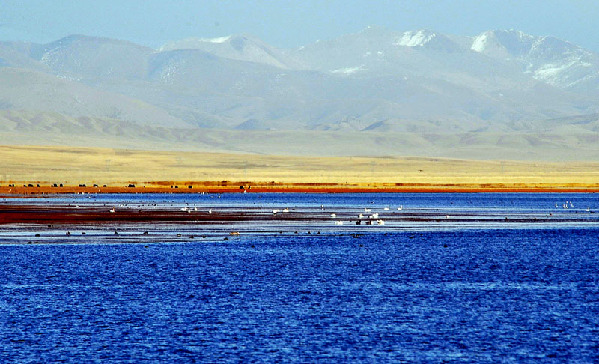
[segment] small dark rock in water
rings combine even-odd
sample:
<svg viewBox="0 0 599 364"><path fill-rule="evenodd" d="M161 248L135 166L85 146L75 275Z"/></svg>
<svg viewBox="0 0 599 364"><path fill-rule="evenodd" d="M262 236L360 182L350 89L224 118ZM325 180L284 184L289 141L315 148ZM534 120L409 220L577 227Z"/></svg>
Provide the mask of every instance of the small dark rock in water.
<svg viewBox="0 0 599 364"><path fill-rule="evenodd" d="M226 237L222 240L226 240L225 241L230 239L227 238L229 237Z"/></svg>
<svg viewBox="0 0 599 364"><path fill-rule="evenodd" d="M118 231L115 230L114 234L117 235L118 235Z"/></svg>
<svg viewBox="0 0 599 364"><path fill-rule="evenodd" d="M148 231L146 231L142 234L144 235L148 235Z"/></svg>
<svg viewBox="0 0 599 364"><path fill-rule="evenodd" d="M67 231L66 234L67 236L71 235L70 231Z"/></svg>
<svg viewBox="0 0 599 364"><path fill-rule="evenodd" d="M444 244L443 247L446 248L449 246L446 244Z"/></svg>
<svg viewBox="0 0 599 364"><path fill-rule="evenodd" d="M35 237L40 237L40 234L35 234Z"/></svg>

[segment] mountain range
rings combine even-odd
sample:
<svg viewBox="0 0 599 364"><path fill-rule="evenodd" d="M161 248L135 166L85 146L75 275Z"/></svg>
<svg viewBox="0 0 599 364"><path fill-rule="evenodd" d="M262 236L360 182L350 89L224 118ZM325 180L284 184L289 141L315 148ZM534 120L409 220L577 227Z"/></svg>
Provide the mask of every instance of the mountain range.
<svg viewBox="0 0 599 364"><path fill-rule="evenodd" d="M530 35L515 30L487 31L471 37L448 35L428 30L397 32L378 27L369 27L360 32L291 49L279 49L247 34L208 39L192 38L172 42L155 49L121 40L74 35L46 44L19 42L0 42L0 143L94 145L120 147L253 152L273 154L350 155L414 155L504 159L598 159L599 146L599 55L555 37Z"/></svg>

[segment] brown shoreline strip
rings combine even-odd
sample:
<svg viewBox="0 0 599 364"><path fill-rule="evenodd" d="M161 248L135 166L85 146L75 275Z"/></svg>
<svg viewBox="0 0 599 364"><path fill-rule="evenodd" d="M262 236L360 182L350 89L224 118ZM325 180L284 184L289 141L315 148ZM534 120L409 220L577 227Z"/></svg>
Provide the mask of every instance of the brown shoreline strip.
<svg viewBox="0 0 599 364"><path fill-rule="evenodd" d="M328 211L318 213L294 210L284 213L275 213L265 208L252 210L235 208L210 208L206 206L199 209L160 208L114 207L101 205L76 207L78 206L43 204L13 204L0 204L0 226L20 224L46 226L56 226L143 224L165 223L170 224L189 224L196 226L215 224L223 226L240 223L246 227L264 223L279 223L303 225L307 223L323 224L332 226L336 219L345 220L350 226L358 220L363 220L364 224L368 221L375 221L380 217L368 217L358 218L354 211L341 213L333 220ZM559 210L550 209L546 213L536 214L472 214L468 212L451 212L451 216L446 216L446 212L408 212L386 211L380 216L389 222L416 223L431 222L453 224L460 222L465 223L479 223L483 222L504 223L551 223L575 221L580 222L598 222L594 210L583 214L565 215Z"/></svg>
<svg viewBox="0 0 599 364"><path fill-rule="evenodd" d="M59 206L19 205L0 205L0 225L21 223L26 224L56 224L60 225L89 223L93 224L112 223L138 223L151 222L186 223L190 222L199 223L207 221L243 221L245 216L237 214L198 212L191 214L186 212L169 210L139 210L127 208L120 209L110 212L110 207L90 207L80 208ZM256 220L256 216L251 219Z"/></svg>
<svg viewBox="0 0 599 364"><path fill-rule="evenodd" d="M26 196L52 195L63 194L108 194L131 193L265 193L356 193L383 192L394 193L417 192L444 192L449 193L466 192L470 193L483 192L583 192L595 193L599 191L599 184L537 184L533 185L515 184L494 184L490 183L480 184L425 184L421 183L409 184L372 184L368 185L318 184L282 184L238 183L230 182L225 184L217 182L211 184L204 181L192 184L164 186L159 184L148 184L134 187L118 186L94 187L66 186L62 187L42 186L28 186L23 184L12 186L0 185L0 195L11 196L19 195Z"/></svg>

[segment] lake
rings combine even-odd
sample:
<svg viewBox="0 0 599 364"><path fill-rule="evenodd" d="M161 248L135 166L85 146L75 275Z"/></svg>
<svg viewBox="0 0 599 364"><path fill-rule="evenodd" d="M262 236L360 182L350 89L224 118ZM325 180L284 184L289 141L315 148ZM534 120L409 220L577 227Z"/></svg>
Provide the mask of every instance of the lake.
<svg viewBox="0 0 599 364"><path fill-rule="evenodd" d="M136 220L51 224L29 223L0 225L0 358L4 362L166 361L171 362L326 362L561 361L596 362L599 358L599 212L597 194L246 194L214 195L115 195L65 196L46 199L3 199L2 204L33 206L37 209L60 205L82 210L107 209L140 211L144 209L178 211L198 219L178 221Z"/></svg>

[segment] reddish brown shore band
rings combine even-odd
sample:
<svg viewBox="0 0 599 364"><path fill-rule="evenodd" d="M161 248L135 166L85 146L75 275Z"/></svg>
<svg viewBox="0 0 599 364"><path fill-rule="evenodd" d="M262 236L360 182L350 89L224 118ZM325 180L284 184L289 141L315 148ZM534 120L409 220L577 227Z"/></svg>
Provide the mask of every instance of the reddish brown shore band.
<svg viewBox="0 0 599 364"><path fill-rule="evenodd" d="M426 184L422 183L406 184L328 184L321 184L301 183L293 184L233 182L194 182L182 184L172 184L159 182L143 185L137 185L133 187L122 186L90 187L71 186L57 187L42 185L33 187L21 184L10 186L4 185L0 187L0 195L11 196L17 195L35 197L40 195L96 193L191 193L250 193L281 192L326 193L347 193L384 192L392 193L411 192L445 192L449 193L464 192L472 193L481 192L599 192L599 184L537 184L533 185L523 184L494 184L490 183L480 184Z"/></svg>

